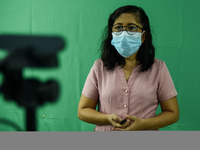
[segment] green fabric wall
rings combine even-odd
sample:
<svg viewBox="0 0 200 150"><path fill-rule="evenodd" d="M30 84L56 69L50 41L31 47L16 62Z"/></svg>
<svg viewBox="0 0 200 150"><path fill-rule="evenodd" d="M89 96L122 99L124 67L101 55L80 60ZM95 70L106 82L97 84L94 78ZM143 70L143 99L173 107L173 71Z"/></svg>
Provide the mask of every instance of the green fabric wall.
<svg viewBox="0 0 200 150"><path fill-rule="evenodd" d="M61 88L61 92L57 103L48 103L38 108L36 117L37 121L38 131L93 131L95 126L81 121L77 118L77 108L84 83L88 73L95 60L99 58L98 50L100 45L102 32L107 23L108 16L117 8L121 6L130 4L140 6L144 9L149 17L152 28L153 40L156 50L156 58L160 59L165 61L170 72L178 92L178 99L180 110L180 120L176 123L170 126L160 129L166 131L183 130L200 130L200 122L199 118L200 114L199 108L200 104L199 87L199 79L200 73L199 60L200 54L199 45L199 39L200 35L199 30L200 25L199 14L200 0L194 0L190 1L184 0L136 0L101 0L97 1L93 0L0 0L0 34L9 33L39 35L62 35L66 41L67 45L63 51L59 52L59 60L60 64L59 68L53 69L31 69L29 68L24 70L24 77L36 77L44 81L50 78L54 78L59 81ZM25 112L24 108L20 107L14 102L4 100L2 94L0 94L0 118L5 118L13 121L25 130ZM9 125L5 125L0 122L0 131L15 131L15 129ZM4 58L6 54L0 50L0 59ZM0 72L0 85L2 80L2 75ZM157 113L160 113L160 108L158 108Z"/></svg>

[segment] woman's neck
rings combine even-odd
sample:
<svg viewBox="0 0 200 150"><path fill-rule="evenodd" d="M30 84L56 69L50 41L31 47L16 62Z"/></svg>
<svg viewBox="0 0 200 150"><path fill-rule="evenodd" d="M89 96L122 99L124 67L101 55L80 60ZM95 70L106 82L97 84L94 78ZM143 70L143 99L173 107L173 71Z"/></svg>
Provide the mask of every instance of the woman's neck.
<svg viewBox="0 0 200 150"><path fill-rule="evenodd" d="M132 70L136 65L137 67L138 62L136 58L137 54L136 52L135 54L134 54L131 56L127 58L125 58L125 62L126 62L124 67L122 67L126 70Z"/></svg>

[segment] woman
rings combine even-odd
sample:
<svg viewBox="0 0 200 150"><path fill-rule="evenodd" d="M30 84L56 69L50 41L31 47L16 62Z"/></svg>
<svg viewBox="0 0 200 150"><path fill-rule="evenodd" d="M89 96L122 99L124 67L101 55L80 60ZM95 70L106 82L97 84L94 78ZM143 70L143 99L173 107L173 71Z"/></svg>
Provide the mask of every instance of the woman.
<svg viewBox="0 0 200 150"><path fill-rule="evenodd" d="M156 130L174 123L178 121L179 117L179 110L176 96L177 92L174 85L168 70L164 62L158 59L154 58L155 52L154 47L152 44L152 37L150 27L149 20L143 9L136 6L128 6L120 7L111 14L108 21L107 32L106 38L102 43L102 48L101 59L96 60L88 75L83 89L78 108L78 115L79 119L92 124L96 124L95 131L120 131L143 130ZM156 116L156 110L159 104L161 105L162 113ZM95 109L98 103L98 111Z"/></svg>

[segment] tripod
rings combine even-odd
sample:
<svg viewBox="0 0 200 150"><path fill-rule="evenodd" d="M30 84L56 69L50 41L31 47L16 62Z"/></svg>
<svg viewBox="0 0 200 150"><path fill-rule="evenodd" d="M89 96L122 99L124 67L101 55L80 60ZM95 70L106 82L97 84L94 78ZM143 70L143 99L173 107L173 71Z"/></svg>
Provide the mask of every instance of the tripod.
<svg viewBox="0 0 200 150"><path fill-rule="evenodd" d="M59 86L56 81L51 79L44 83L41 82L37 79L32 78L28 79L24 79L22 75L23 69L26 67L50 68L57 67L58 63L56 55L56 52L64 47L64 42L62 38L57 37L35 36L26 36L18 35L20 36L12 35L4 35L0 37L0 48L7 49L10 53L5 59L0 62L0 70L3 74L3 82L0 88L0 92L3 93L5 100L12 100L18 103L18 105L24 107L26 110L26 131L36 131L36 108L42 105L46 102L55 102L59 94Z"/></svg>

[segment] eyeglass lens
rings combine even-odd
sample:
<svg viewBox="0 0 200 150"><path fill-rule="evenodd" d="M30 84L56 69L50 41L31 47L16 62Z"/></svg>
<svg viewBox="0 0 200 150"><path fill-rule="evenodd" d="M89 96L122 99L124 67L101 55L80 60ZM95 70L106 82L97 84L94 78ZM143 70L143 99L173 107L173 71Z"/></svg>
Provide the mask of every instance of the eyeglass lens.
<svg viewBox="0 0 200 150"><path fill-rule="evenodd" d="M122 26L120 25L115 25L114 27L113 25L112 31L116 34L120 34L125 30L122 28L126 27L126 32L127 30L128 34L136 34L134 33L138 31L138 27L135 25Z"/></svg>

